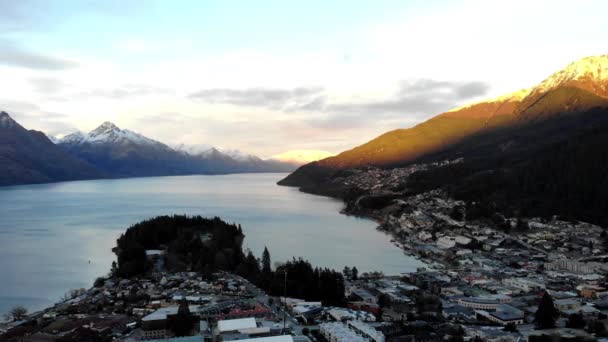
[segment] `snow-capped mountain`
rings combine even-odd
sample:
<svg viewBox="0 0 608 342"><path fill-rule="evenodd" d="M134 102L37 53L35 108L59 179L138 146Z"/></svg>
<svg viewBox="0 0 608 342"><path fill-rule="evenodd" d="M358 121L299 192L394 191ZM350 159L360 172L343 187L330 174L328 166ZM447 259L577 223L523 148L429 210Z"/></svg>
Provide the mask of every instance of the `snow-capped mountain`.
<svg viewBox="0 0 608 342"><path fill-rule="evenodd" d="M242 161L243 162L253 160L260 160L262 159L252 154L248 154L239 150L235 149L219 149L219 151L225 154L238 161Z"/></svg>
<svg viewBox="0 0 608 342"><path fill-rule="evenodd" d="M262 159L254 155L246 153L236 149L226 149L206 144L201 144L189 145L181 143L181 144L174 145L171 147L175 150L191 156L195 156L204 158L218 153L223 154L237 161L246 162L246 161Z"/></svg>
<svg viewBox="0 0 608 342"><path fill-rule="evenodd" d="M608 99L608 55L586 57L571 63L564 68L551 75L531 90L521 102L516 113L520 117L525 120L535 120L549 116L557 112L571 113L585 111L593 108L605 106L606 99Z"/></svg>
<svg viewBox="0 0 608 342"><path fill-rule="evenodd" d="M76 132L62 138L58 144L72 155L85 160L98 167L101 171L115 177L199 174L236 173L249 172L285 172L292 171L292 166L274 161L264 161L254 156L232 150L221 150L209 145L188 145L182 144L171 147L163 143L127 129L122 129L110 122L105 122L89 133Z"/></svg>
<svg viewBox="0 0 608 342"><path fill-rule="evenodd" d="M172 145L172 148L177 151L183 153L187 155L194 156L209 153L209 152L214 146L206 144L202 144L188 145L183 143L179 143L181 144Z"/></svg>
<svg viewBox="0 0 608 342"><path fill-rule="evenodd" d="M608 55L603 55L599 56L594 56L586 57L568 64L565 68L554 73L534 88L530 95L546 92L555 89L559 87L568 86L572 84L576 86L593 92L601 96L608 97Z"/></svg>
<svg viewBox="0 0 608 342"><path fill-rule="evenodd" d="M155 140L146 137L138 133L125 129L121 129L111 122L105 122L89 133L76 132L68 135L63 138L59 142L63 144L126 144L149 145L155 145L159 147L167 148L169 147Z"/></svg>
<svg viewBox="0 0 608 342"><path fill-rule="evenodd" d="M608 55L583 58L573 62L551 75L535 86L498 97L463 106L438 115L413 127L387 132L364 144L334 156L303 166L284 180L280 184L308 186L337 170L368 165L386 166L403 165L427 158L453 158L455 153L470 153L476 157L483 148L484 153L499 155L512 149L531 150L545 143L564 139L605 118L597 113L608 109ZM529 143L538 136L542 140Z"/></svg>

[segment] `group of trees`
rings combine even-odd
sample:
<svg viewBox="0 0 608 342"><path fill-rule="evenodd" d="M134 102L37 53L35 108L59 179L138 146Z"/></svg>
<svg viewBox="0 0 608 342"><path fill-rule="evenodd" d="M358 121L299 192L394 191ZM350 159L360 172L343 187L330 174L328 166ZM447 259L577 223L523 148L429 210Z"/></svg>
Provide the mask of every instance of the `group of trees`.
<svg viewBox="0 0 608 342"><path fill-rule="evenodd" d="M501 150L495 147L483 153L467 152L464 162L418 172L412 175L408 182L408 188L413 194L440 188L447 190L453 197L476 205L467 207L466 215L490 217L497 211L512 217L548 217L559 215L566 219L587 221L601 225L608 225L608 218L605 214L608 210L608 180L605 176L608 171L608 151L605 147L608 143L608 122L592 123L597 119L606 117L605 111L588 115L587 126L576 134L559 137L561 130L557 129L546 139L538 142L538 133L531 128L527 130L512 132L510 148ZM539 130L552 123L543 123Z"/></svg>
<svg viewBox="0 0 608 342"><path fill-rule="evenodd" d="M229 224L216 217L212 219L195 216L174 215L176 216L162 216L141 222L129 228L117 241L117 245L114 250L117 255L118 262L113 271L119 277L129 277L144 273L152 266L148 261L145 251L153 249L166 249L165 265L168 269L176 271L197 271L209 274L214 271L219 270L233 271L247 259L240 247L244 238L240 225Z"/></svg>
<svg viewBox="0 0 608 342"><path fill-rule="evenodd" d="M355 281L358 280L358 270L356 266L354 266L351 268L350 268L347 266L345 266L342 273L343 273L344 278Z"/></svg>
<svg viewBox="0 0 608 342"><path fill-rule="evenodd" d="M270 294L278 296L286 295L308 300L321 301L327 305L344 305L344 276L354 280L358 278L358 268L345 268L345 275L330 269L314 267L307 261L302 259L293 259L272 270L270 253L266 247L260 259L256 258L251 251L244 253L241 246L244 238L240 225L228 224L218 218L208 219L197 216L177 216L163 216L144 221L129 228L117 241L117 245L114 250L117 255L118 262L113 268L113 274L120 277L129 277L146 273L152 266L146 255L145 250L158 249L167 250L164 258L166 268L177 271L195 271L207 274L220 270L234 272L248 279Z"/></svg>
<svg viewBox="0 0 608 342"><path fill-rule="evenodd" d="M537 328L542 329L550 329L556 327L556 320L559 318L560 314L559 310L555 306L552 298L546 291L540 302L537 310L535 314L535 323ZM597 319L586 320L582 313L574 313L569 315L565 325L569 328L578 329L585 329L599 337L603 337L608 336L608 333L602 320L606 318L605 316L596 318Z"/></svg>
<svg viewBox="0 0 608 342"><path fill-rule="evenodd" d="M264 289L273 295L283 295L286 289L287 296L299 298L311 301L320 301L327 306L343 306L346 304L344 294L345 289L343 275L339 272L326 268L313 267L308 261L294 258L278 267L273 273L271 286Z"/></svg>
<svg viewBox="0 0 608 342"><path fill-rule="evenodd" d="M4 319L8 321L18 321L23 319L26 318L28 311L24 306L19 305L14 307L9 311L9 312L4 315Z"/></svg>

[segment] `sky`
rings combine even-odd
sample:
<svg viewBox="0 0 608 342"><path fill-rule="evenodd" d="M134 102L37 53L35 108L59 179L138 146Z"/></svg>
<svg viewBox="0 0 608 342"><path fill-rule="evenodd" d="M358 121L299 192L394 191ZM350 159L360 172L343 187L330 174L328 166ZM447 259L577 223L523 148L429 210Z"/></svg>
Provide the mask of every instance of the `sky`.
<svg viewBox="0 0 608 342"><path fill-rule="evenodd" d="M304 1L174 0L170 1L0 0L0 110L5 110L25 127L59 135L92 130L106 120L168 144L207 144L244 151L266 157L292 150L319 150L335 153L357 146L389 130L410 127L450 108L535 85L572 61L591 55L607 54L608 21L604 20L608 9L608 1L513 0L507 1L308 0Z"/></svg>

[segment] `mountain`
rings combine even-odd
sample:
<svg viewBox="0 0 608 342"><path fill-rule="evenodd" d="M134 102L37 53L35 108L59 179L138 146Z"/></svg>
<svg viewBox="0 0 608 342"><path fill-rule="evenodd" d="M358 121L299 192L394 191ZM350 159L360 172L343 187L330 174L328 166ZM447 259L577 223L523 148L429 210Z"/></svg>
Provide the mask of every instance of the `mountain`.
<svg viewBox="0 0 608 342"><path fill-rule="evenodd" d="M197 165L193 165L187 157L178 153L166 145L129 130L123 130L109 122L105 122L94 130L86 134L78 132L68 135L59 141L58 145L71 155L77 158L87 161L101 171L113 177L159 176L198 173Z"/></svg>
<svg viewBox="0 0 608 342"><path fill-rule="evenodd" d="M265 160L253 155L242 152L238 150L222 149L214 147L210 145L188 145L180 144L173 147L179 152L213 167L218 173L237 172L235 173L252 172L291 172L296 168L291 164L271 159Z"/></svg>
<svg viewBox="0 0 608 342"><path fill-rule="evenodd" d="M172 147L127 129L121 129L111 122L106 122L87 134L79 132L68 135L59 141L58 145L71 155L84 160L95 166L101 171L114 177L130 177L205 174L216 174L258 172L289 172L294 170L292 166L272 161L265 161L254 156L242 154L237 155L232 151L226 153L215 148L204 145L195 146L179 145Z"/></svg>
<svg viewBox="0 0 608 342"><path fill-rule="evenodd" d="M102 173L98 172L92 165L69 155L49 140L44 133L32 130L28 131L11 118L7 112L0 112L0 185L53 182L58 181L96 178L103 177Z"/></svg>
<svg viewBox="0 0 608 342"><path fill-rule="evenodd" d="M59 143L59 141L60 139L54 136L49 134L45 134L48 139L53 143L55 144Z"/></svg>
<svg viewBox="0 0 608 342"><path fill-rule="evenodd" d="M505 143L522 129L535 123L550 120L567 119L568 115L584 113L592 109L608 107L608 55L583 58L570 64L563 69L553 74L535 87L519 91L496 98L465 106L441 114L411 128L390 131L362 145L329 158L302 166L278 184L304 187L315 186L340 170L368 165L387 167L405 165L419 161L448 157L456 150L462 156L479 150L478 145ZM567 135L582 123L577 126L563 129L559 134ZM485 141L479 139L484 136Z"/></svg>
<svg viewBox="0 0 608 342"><path fill-rule="evenodd" d="M452 197L467 202L467 213L473 215L500 212L510 216L525 217L559 215L566 219L582 220L608 226L608 177L608 149L608 64L608 55L584 58L551 75L537 86L493 99L461 107L439 115L412 128L388 132L365 144L330 158L302 166L278 184L299 187L303 191L345 198L356 192L339 182L340 177L350 174L346 169L359 168L365 172L363 166L370 165L388 168L462 158L460 162L413 173L407 180L405 192L411 195L440 188L448 192Z"/></svg>

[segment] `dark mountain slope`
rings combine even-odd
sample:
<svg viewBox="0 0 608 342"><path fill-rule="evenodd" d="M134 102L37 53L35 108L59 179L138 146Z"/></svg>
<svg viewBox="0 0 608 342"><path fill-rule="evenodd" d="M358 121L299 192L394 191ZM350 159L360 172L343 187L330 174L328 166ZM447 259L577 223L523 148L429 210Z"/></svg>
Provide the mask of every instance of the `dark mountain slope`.
<svg viewBox="0 0 608 342"><path fill-rule="evenodd" d="M9 185L83 179L98 178L104 176L93 167L87 163L72 157L51 142L44 133L36 131L28 131L17 123L6 112L0 112L0 185Z"/></svg>
<svg viewBox="0 0 608 342"><path fill-rule="evenodd" d="M471 203L475 202L487 212L500 211L512 216L549 216L557 214L568 219L578 219L608 226L608 176L608 113L607 109L595 109L576 116L568 116L537 123L519 130L517 137L511 137L515 142L510 149L502 153L483 153L460 164L455 164L414 174L407 183L411 193L419 193L438 188L444 188L454 197ZM548 138L539 140L538 134Z"/></svg>

